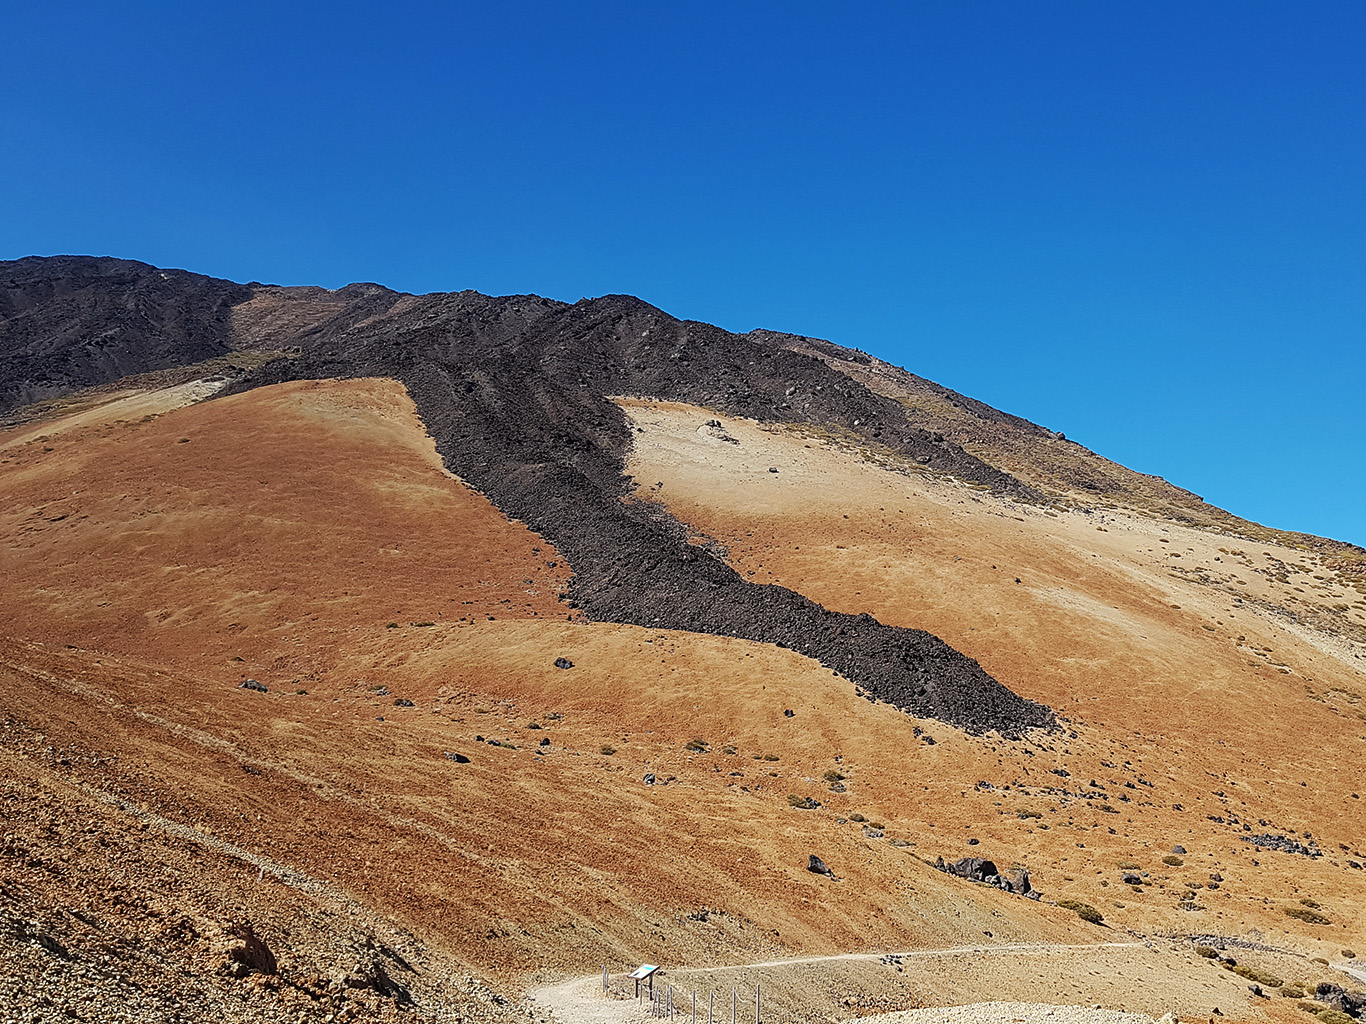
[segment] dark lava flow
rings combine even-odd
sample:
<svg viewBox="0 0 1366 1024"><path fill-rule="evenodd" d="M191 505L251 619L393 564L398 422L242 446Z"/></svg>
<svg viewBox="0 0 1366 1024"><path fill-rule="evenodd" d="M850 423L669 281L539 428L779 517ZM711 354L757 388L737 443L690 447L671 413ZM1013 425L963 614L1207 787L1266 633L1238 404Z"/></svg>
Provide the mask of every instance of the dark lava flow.
<svg viewBox="0 0 1366 1024"><path fill-rule="evenodd" d="M253 346L297 351L237 380L235 392L286 380L372 376L395 377L407 387L448 468L557 546L573 569L570 603L591 619L744 638L789 647L839 672L872 697L975 733L995 730L1006 736L1056 724L1050 708L1015 695L972 660L925 631L884 625L870 616L835 613L784 587L750 583L709 551L688 543L681 525L632 500L623 466L631 441L626 417L608 396L632 394L697 404L764 421L838 425L938 470L989 485L997 494L1036 498L1029 488L935 434L911 426L902 408L816 359L778 346L768 331L739 336L702 323L680 321L631 296L612 296L566 304L533 296L491 297L468 291L412 297L365 285L336 291L334 307L286 337L252 338ZM37 394L115 379L124 368L186 364L244 343L233 335L224 304L245 301L261 286L240 286L177 272L149 283L161 271L132 262L61 258L43 275L42 259L0 266L0 398ZM119 358L100 358L100 318L111 318ZM25 319L62 338L63 345L30 336ZM145 336L153 356L140 358L136 342ZM69 319L79 327L54 332ZM285 303L291 290L274 290Z"/></svg>

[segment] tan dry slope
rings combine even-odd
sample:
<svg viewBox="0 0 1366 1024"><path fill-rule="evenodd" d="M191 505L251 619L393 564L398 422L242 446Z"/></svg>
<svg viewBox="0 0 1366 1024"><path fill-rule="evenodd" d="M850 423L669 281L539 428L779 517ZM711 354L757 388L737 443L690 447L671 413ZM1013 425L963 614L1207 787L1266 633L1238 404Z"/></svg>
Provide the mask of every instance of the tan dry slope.
<svg viewBox="0 0 1366 1024"><path fill-rule="evenodd" d="M356 629L368 636L374 624L481 617L564 616L557 597L569 573L548 544L503 517L447 474L400 384L374 380L281 385L170 412L152 396L137 401L129 397L65 421L46 422L0 435L0 526L6 587L3 612L13 634L139 654L154 651L158 661L229 679L264 671L307 679L322 670Z"/></svg>
<svg viewBox="0 0 1366 1024"><path fill-rule="evenodd" d="M1243 660L1285 660L1313 681L1265 667L1235 672L1192 609L1172 610L1156 552L1095 548L1070 519L971 501L976 494L876 470L811 440L728 421L724 459L689 460L706 412L633 409L642 426L637 469L688 523L726 541L740 570L793 585L830 605L931 628L975 656L1010 685L1063 708L1078 729L1031 746L966 737L859 699L845 681L793 652L743 641L576 621L558 598L569 572L552 547L443 471L402 387L388 380L290 384L176 409L170 397L130 396L152 411L117 404L0 434L0 686L9 814L0 870L19 914L45 919L78 952L101 940L72 924L71 909L116 926L169 966L206 970L203 952L128 901L130 880L97 851L127 846L158 820L294 870L413 943L427 963L468 968L510 988L645 960L679 968L858 950L934 949L976 943L1104 943L1125 928L1240 931L1316 954L1361 941L1361 880L1334 845L1361 843L1343 783L1362 767L1347 691L1354 670L1291 661L1290 640ZM1012 971L835 977L813 991L791 981L792 1019L853 1012L859 993L881 992L878 1008L1024 994L1144 1010L1264 1016L1261 1004L1228 1005L1243 983L1181 950L1137 968L1086 959ZM290 971L329 970L313 939L320 910L244 888L240 861L196 857L204 886L219 878ZM946 877L922 861L973 852L1027 865L1049 898L1073 894L1102 908L1111 928L1085 924L1069 911ZM1316 832L1325 859L1256 854L1204 815L1234 809ZM1174 671L1198 656L1225 672L1218 683L1260 703L1237 735L1224 703ZM1136 622L1155 643L1138 671L1124 667L1147 648L1094 644L1088 676L1068 649L1111 616L1116 644ZM913 522L883 515L897 489L919 514L915 563L900 546ZM1317 933L1279 911L1314 896L1334 922ZM50 808L111 800L128 809L79 825ZM1058 794L1095 775L1119 813ZM782 490L815 451L832 485ZM1153 873L1141 896L1119 884L1115 863L1132 858ZM1214 869L1229 880L1180 911L1177 898ZM1175 722L1156 705L1179 698L1205 721ZM1260 775L1234 746L1285 759ZM268 1009L285 995L221 983ZM834 867L838 882L805 871L813 851ZM1179 869L1158 859L1176 841L1192 851ZM1094 556L1088 588L1073 586L1077 560ZM236 688L245 675L266 683L266 695ZM205 895L195 914L230 914ZM816 810L792 808L789 795L819 800ZM737 452L760 468L734 476ZM1308 982L1320 967L1291 957Z"/></svg>
<svg viewBox="0 0 1366 1024"><path fill-rule="evenodd" d="M677 404L624 402L639 430L631 466L642 499L655 501L727 550L730 562L754 581L782 583L842 612L869 612L883 621L929 629L975 658L1015 691L1058 708L1078 735L1053 737L1026 755L1013 744L967 740L924 725L939 738L925 796L915 803L887 796L910 833L979 837L990 852L1029 863L1048 890L1084 897L1129 928L1235 932L1250 929L1327 952L1360 942L1366 884L1362 863L1366 758L1366 650L1349 628L1366 618L1358 592L1300 551L1256 545L1135 515L1065 512L1004 502L953 481L888 470L802 433L721 417L723 429L706 426L717 414ZM1310 833L1327 855L1319 859L1256 850L1240 837L1288 830ZM1310 602L1320 607L1348 604L1347 628L1331 633L1293 621ZM1333 928L1301 924L1281 912L1306 897L1332 907ZM1118 884L1117 862L1133 860L1164 883L1137 894ZM1179 868L1159 860L1177 843L1192 851ZM1181 894L1194 891L1199 911L1178 909ZM1214 891L1206 886L1212 871L1230 879Z"/></svg>

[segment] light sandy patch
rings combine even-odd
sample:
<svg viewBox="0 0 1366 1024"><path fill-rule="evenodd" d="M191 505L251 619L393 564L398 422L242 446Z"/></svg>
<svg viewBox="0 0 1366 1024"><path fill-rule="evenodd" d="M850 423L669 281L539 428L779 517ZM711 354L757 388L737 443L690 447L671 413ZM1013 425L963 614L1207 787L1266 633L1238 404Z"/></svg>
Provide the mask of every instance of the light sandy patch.
<svg viewBox="0 0 1366 1024"><path fill-rule="evenodd" d="M1366 680L1354 618L1324 610L1350 590L1308 553L1216 534L1122 510L1090 511L1024 505L917 471L893 472L822 438L672 403L622 402L638 431L629 467L642 499L660 501L695 532L722 544L732 565L749 580L788 586L834 609L931 631L971 656L1011 689L1058 709L1072 733L1033 746L958 740L947 730L920 722L939 744L915 754L921 803L899 802L898 826L920 843L1027 864L1054 892L1091 903L1122 926L1145 931L1244 933L1251 929L1331 955L1334 934L1302 926L1282 912L1304 897L1335 906L1333 931L1345 938L1366 928L1366 872L1363 868L1360 783L1366 767ZM1246 842L1250 836L1312 833L1322 859L1262 851ZM1118 864L1132 861L1151 873L1139 892L1120 884ZM735 443L711 444L697 428L713 418ZM1161 860L1178 843L1192 851L1173 866Z"/></svg>

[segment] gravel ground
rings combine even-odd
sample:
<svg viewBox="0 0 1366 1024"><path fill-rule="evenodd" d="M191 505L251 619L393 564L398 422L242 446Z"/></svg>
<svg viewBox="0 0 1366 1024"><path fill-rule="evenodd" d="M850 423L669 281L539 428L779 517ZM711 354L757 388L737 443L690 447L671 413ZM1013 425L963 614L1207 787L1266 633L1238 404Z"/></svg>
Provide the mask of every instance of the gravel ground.
<svg viewBox="0 0 1366 1024"><path fill-rule="evenodd" d="M988 1002L951 1007L918 1009L862 1018L861 1024L996 1024L1000 1022L1007 1024L1154 1024L1153 1019L1147 1015L1078 1006L1000 1002ZM1176 1017L1167 1014L1158 1024L1175 1024Z"/></svg>

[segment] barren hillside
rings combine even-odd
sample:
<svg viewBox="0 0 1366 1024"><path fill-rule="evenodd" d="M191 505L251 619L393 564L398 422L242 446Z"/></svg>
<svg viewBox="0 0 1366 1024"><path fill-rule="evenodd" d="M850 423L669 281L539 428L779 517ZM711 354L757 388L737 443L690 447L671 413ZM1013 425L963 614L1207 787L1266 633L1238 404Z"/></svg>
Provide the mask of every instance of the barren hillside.
<svg viewBox="0 0 1366 1024"><path fill-rule="evenodd" d="M4 834L0 849L0 947L6 998L34 1019L529 1019L581 1005L524 996L582 975L663 963L667 983L718 992L764 983L774 1020L806 1020L992 999L1108 1006L1158 1017L1307 1020L1316 984L1362 987L1337 967L1366 945L1366 580L1359 548L1261 529L1029 424L828 342L682 322L627 296L562 304L534 297L405 296L368 284L335 291L226 283L120 261L66 259L0 266L0 691ZM993 862L995 887L937 869L969 856ZM761 967L754 964L849 953L876 956Z"/></svg>

